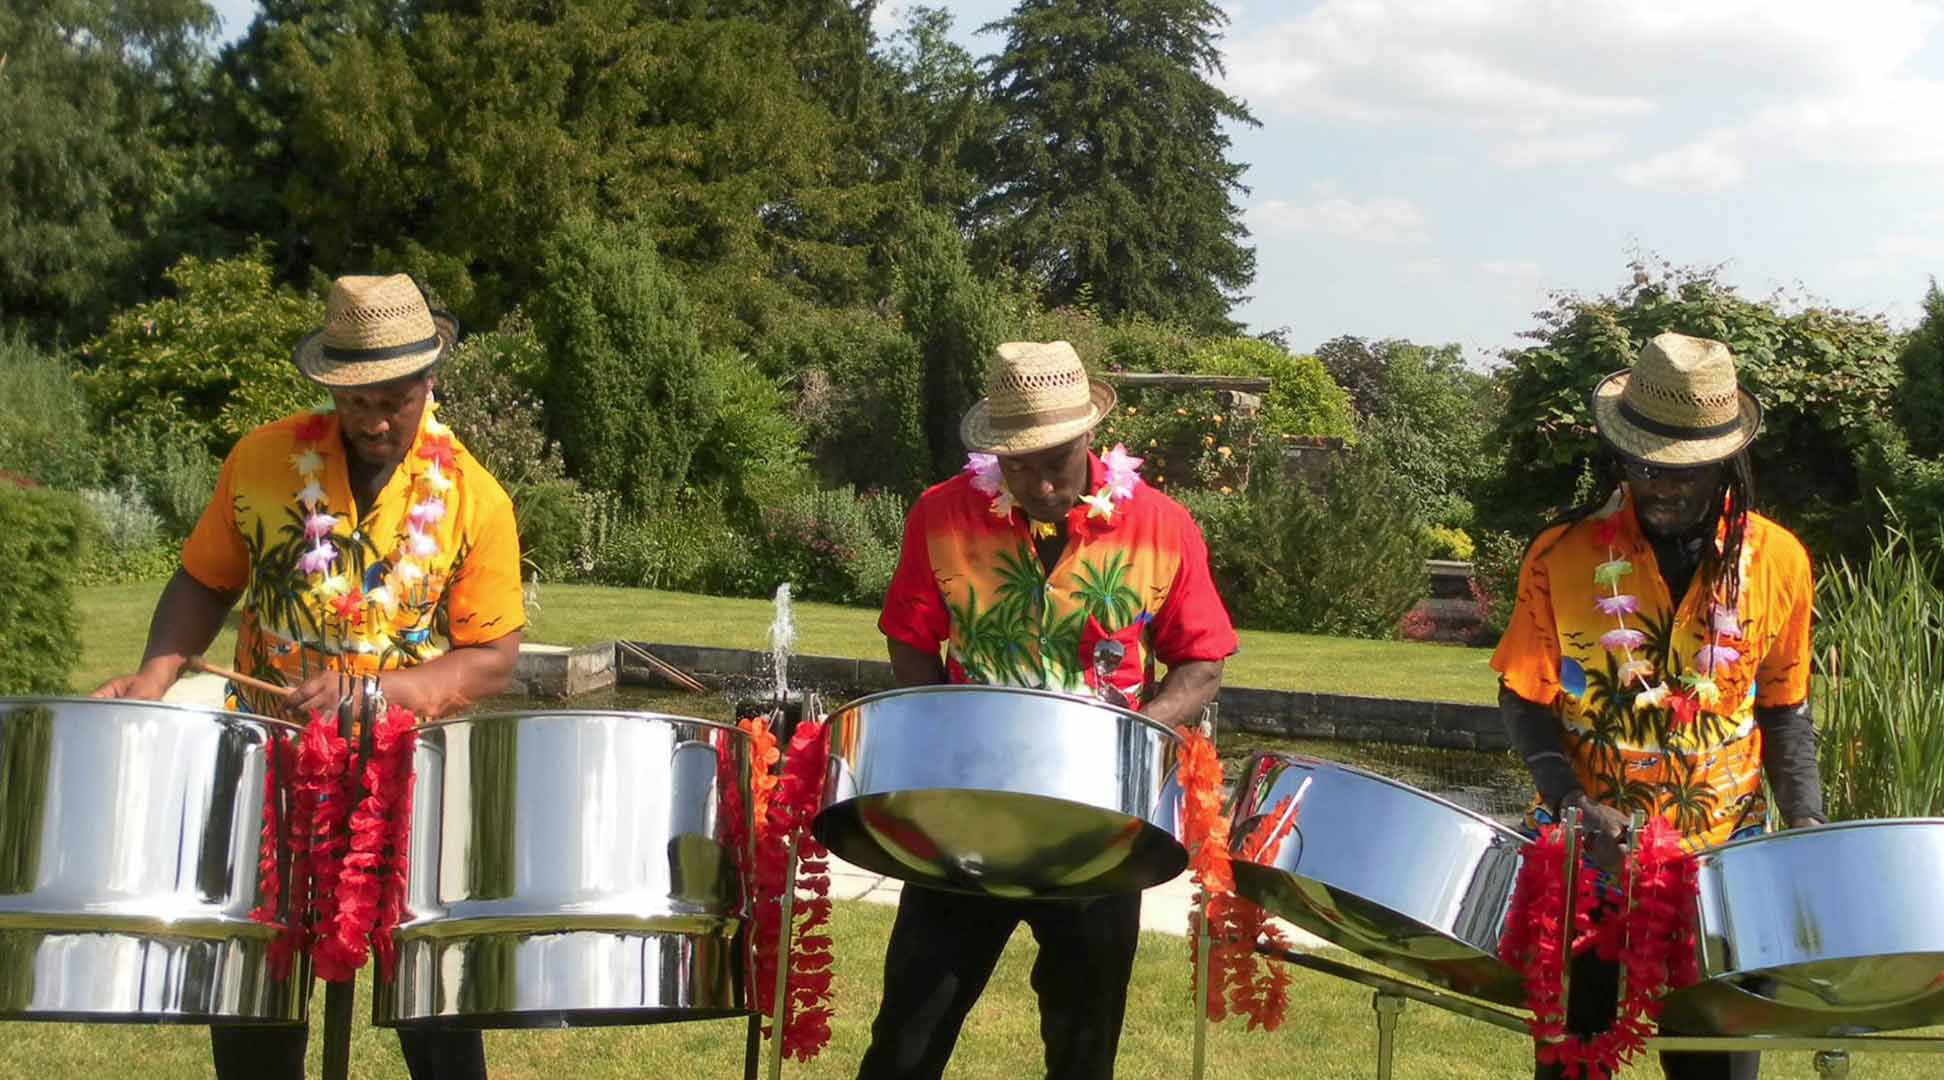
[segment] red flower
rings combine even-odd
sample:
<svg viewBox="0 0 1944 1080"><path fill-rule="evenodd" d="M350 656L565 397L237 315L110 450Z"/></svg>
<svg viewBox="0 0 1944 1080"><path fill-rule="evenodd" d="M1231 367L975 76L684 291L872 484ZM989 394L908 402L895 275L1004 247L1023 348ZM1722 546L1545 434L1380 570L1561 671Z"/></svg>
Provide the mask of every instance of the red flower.
<svg viewBox="0 0 1944 1080"><path fill-rule="evenodd" d="M293 432L294 438L300 443L312 443L322 440L329 432L330 417L326 414L313 413L304 417L296 426Z"/></svg>
<svg viewBox="0 0 1944 1080"><path fill-rule="evenodd" d="M360 590L354 588L349 592L331 600L332 609L339 619L349 622L354 621L361 617L365 598Z"/></svg>
<svg viewBox="0 0 1944 1080"><path fill-rule="evenodd" d="M777 758L773 739L760 719L743 723L754 739L753 762L752 790L760 792L761 813L756 820L757 852L752 882L756 988L759 1009L774 1018L781 932L781 901L788 874L788 849L793 837L798 845L799 863L792 912L793 932L784 1002L787 1015L781 1027L783 1055L805 1061L817 1055L830 1038L831 938L818 932L830 919L828 853L808 831L820 804L827 752L825 724L812 722L799 724L791 738L781 777L767 777L767 764Z"/></svg>
<svg viewBox="0 0 1944 1080"><path fill-rule="evenodd" d="M450 435L426 435L421 440L418 456L436 464L444 471L451 471L455 465L455 455Z"/></svg>
<svg viewBox="0 0 1944 1080"><path fill-rule="evenodd" d="M1666 700L1666 705L1670 712L1673 725L1677 728L1686 729L1695 723L1700 705L1699 699L1692 694L1685 691L1671 693Z"/></svg>
<svg viewBox="0 0 1944 1080"><path fill-rule="evenodd" d="M1616 544L1619 535L1620 523L1618 515L1613 515L1595 522L1594 529L1594 541L1600 545L1610 547Z"/></svg>

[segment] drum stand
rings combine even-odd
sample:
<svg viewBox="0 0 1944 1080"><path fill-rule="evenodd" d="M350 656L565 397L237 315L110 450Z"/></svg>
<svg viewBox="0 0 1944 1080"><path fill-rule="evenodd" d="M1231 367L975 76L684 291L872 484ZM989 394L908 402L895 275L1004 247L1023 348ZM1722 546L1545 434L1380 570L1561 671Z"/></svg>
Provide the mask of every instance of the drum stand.
<svg viewBox="0 0 1944 1080"><path fill-rule="evenodd" d="M1315 955L1257 945L1258 954L1372 988L1377 1029L1376 1048L1376 1080L1392 1080L1393 1042L1399 1018L1407 1001L1415 1001L1524 1035L1529 1032L1525 1013ZM1944 1037L1875 1035L1814 1037L1748 1035L1744 1036L1657 1036L1647 1041L1647 1050L1655 1052L1758 1052L1811 1051L1816 1075L1824 1080L1843 1080L1849 1076L1850 1053L1944 1053ZM1571 875L1580 858L1579 811L1568 808L1562 814L1567 879L1561 932L1571 934L1575 890ZM1561 1010L1565 1010L1571 997L1568 969L1561 967ZM1641 830L1638 814L1628 839L1630 856L1632 837Z"/></svg>

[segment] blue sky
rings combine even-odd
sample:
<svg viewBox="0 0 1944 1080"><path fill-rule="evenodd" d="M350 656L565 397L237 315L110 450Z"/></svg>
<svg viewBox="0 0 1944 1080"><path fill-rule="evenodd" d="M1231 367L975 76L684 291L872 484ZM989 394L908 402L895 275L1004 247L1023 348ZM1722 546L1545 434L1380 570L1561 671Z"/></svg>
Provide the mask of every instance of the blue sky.
<svg viewBox="0 0 1944 1080"><path fill-rule="evenodd" d="M1551 290L1605 291L1624 281L1629 252L1637 247L1683 264L1726 264L1726 277L1754 296L1785 289L1909 324L1931 275L1944 267L1944 56L1944 1L1931 0L1229 0L1224 87L1247 102L1262 126L1232 132L1235 158L1249 164L1245 213L1258 254L1258 278L1238 316L1256 330L1285 327L1303 350L1340 333L1458 343L1479 357L1516 343ZM1007 0L952 2L959 38L979 55L1001 44L972 32L1011 9ZM254 14L254 0L215 0L230 37ZM880 32L899 26L901 0L880 3Z"/></svg>

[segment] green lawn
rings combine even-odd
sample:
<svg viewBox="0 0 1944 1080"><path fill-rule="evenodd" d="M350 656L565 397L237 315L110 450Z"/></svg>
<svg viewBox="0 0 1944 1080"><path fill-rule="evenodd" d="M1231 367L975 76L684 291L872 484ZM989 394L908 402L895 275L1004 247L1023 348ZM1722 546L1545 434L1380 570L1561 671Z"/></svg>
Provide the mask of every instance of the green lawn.
<svg viewBox="0 0 1944 1080"><path fill-rule="evenodd" d="M1496 700L1496 678L1488 666L1489 650L1391 641L1364 641L1245 630L1240 653L1230 661L1225 679L1230 685L1384 697L1486 703ZM773 610L769 601L595 586L557 584L544 586L527 640L570 645L619 639L763 650ZM78 613L83 629L84 655L74 684L85 689L129 668L139 659L160 582L79 589ZM799 653L882 660L886 651L872 610L815 603L795 605ZM208 652L213 662L224 663L233 648L229 634Z"/></svg>
<svg viewBox="0 0 1944 1080"><path fill-rule="evenodd" d="M488 1055L495 1080L689 1080L740 1077L744 1026L738 1020L651 1027L488 1033ZM1373 1073L1374 1030L1369 992L1325 975L1294 970L1288 1021L1277 1032L1250 1032L1235 1021L1211 1028L1209 1075L1224 1080L1367 1080ZM0 1076L71 1080L139 1074L145 1080L208 1077L207 1032L199 1028L0 1024ZM1190 1073L1193 1023L1185 1004L1191 995L1184 939L1151 933L1141 941L1117 1072L1123 1080L1186 1080ZM969 1018L948 1076L962 1080L1017 1080L1042 1074L1036 1005L1028 981L1034 946L1029 931L1020 930L987 992ZM833 921L839 1009L832 1044L808 1065L786 1063L785 1076L813 1080L849 1080L866 1043L892 909L854 902L837 906ZM1517 1034L1412 1003L1404 1012L1399 1032L1396 1076L1445 1080L1497 1080L1529 1074L1528 1044ZM395 1037L360 1024L354 1036L352 1076L366 1080L404 1076ZM1921 1057L1887 1055L1858 1060L1857 1078L1909 1080L1935 1075L1935 1066ZM1808 1054L1773 1055L1763 1070L1769 1080L1812 1078ZM319 1075L320 1020L312 1031L310 1075ZM1637 1068L1625 1074L1632 1080L1659 1076L1657 1068ZM368 1016L369 986L361 988L358 1010ZM311 1004L321 1011L322 993Z"/></svg>

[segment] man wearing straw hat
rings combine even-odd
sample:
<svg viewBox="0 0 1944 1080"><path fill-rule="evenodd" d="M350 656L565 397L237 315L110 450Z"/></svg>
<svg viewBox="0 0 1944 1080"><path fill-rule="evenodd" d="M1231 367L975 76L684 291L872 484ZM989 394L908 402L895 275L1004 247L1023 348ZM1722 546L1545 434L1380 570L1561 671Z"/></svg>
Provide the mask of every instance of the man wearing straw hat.
<svg viewBox="0 0 1944 1080"><path fill-rule="evenodd" d="M230 707L266 713L329 713L356 684L347 677L375 676L388 701L430 719L502 690L515 666L524 618L517 533L511 503L503 489L435 416L433 369L456 339L457 322L430 309L410 277L340 277L328 295L325 326L296 346L297 370L330 393L331 406L276 421L244 435L222 465L215 492L182 551L181 565L159 598L140 669L102 685L95 696L158 700L214 639L239 598L243 605L234 662L240 679L229 686ZM301 1078L304 1074L305 1028L212 1027L217 1074L227 1078ZM418 1080L485 1077L483 1044L478 1033L399 1032L410 1074Z"/></svg>
<svg viewBox="0 0 1944 1080"><path fill-rule="evenodd" d="M1107 697L1169 725L1196 721L1218 690L1225 658L1237 650L1236 634L1211 581L1205 544L1188 512L1139 478L1140 461L1116 445L1104 458L1092 452L1093 430L1116 402L1113 388L1090 378L1068 342L1001 344L988 368L987 395L963 417L961 436L972 453L964 473L923 493L908 516L902 553L880 617L896 679L904 686L964 683L1016 686ZM1020 921L1031 927L1041 947L1031 979L1039 998L1048 1077L1060 1080L1111 1078L1139 929L1140 894L1079 901L1020 901L905 886L887 952L882 1002L859 1074L861 1080L916 1080L941 1076L962 1026Z"/></svg>
<svg viewBox="0 0 1944 1080"><path fill-rule="evenodd" d="M1761 406L1737 384L1733 356L1721 342L1664 332L1644 345L1633 367L1605 378L1593 396L1603 500L1540 532L1524 559L1515 611L1492 663L1502 677L1501 707L1513 741L1528 765L1539 792L1528 825L1549 824L1564 807L1578 808L1587 824L1592 859L1606 870L1616 868L1629 813L1666 819L1691 852L1761 831L1769 813L1762 790L1765 777L1788 827L1812 826L1824 820L1809 699L1812 582L1808 557L1795 536L1754 511L1754 483L1746 451L1760 427ZM1588 954L1572 961L1569 1030L1585 1037L1612 1026L1618 990L1617 967ZM1662 1054L1665 1075L1678 1080L1755 1077L1759 1054ZM1540 1078L1563 1076L1563 1066L1545 1063Z"/></svg>

